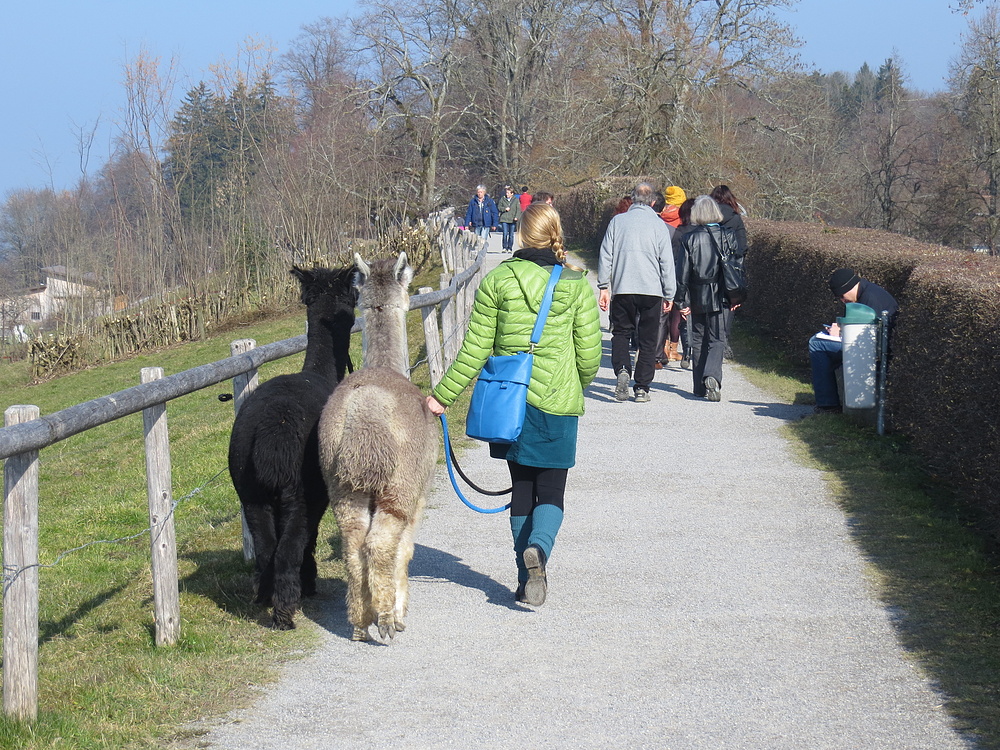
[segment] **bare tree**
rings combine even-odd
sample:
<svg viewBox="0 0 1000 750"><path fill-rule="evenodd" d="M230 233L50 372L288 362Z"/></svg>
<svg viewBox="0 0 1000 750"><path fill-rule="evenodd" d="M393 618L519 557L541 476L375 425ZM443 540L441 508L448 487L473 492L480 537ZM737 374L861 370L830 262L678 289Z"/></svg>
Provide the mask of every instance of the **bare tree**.
<svg viewBox="0 0 1000 750"><path fill-rule="evenodd" d="M463 96L476 104L474 130L479 137L479 159L483 173L497 175L503 182L516 183L524 181L531 167L528 158L543 121L557 106L554 97L557 82L552 75L555 59L564 49L577 43L586 32L582 27L582 9L587 6L578 0L488 0L481 2L457 0L455 8L467 45L468 62L463 67Z"/></svg>
<svg viewBox="0 0 1000 750"><path fill-rule="evenodd" d="M350 27L347 18L333 18L325 17L316 22L302 27L302 32L292 43L291 49L281 56L280 65L289 89L297 101L305 119L316 116L328 106L338 106L342 100L345 87L353 85L355 76L349 66L351 62L349 45L345 38L345 31Z"/></svg>
<svg viewBox="0 0 1000 750"><path fill-rule="evenodd" d="M415 150L418 159L413 180L413 215L424 215L439 203L437 176L439 163L447 147L447 140L471 105L467 102L456 101L450 94L463 60L455 51L460 27L453 4L431 0L373 0L365 5L367 12L354 23L354 31L362 45L358 52L368 58L367 70L369 105L376 127L401 136Z"/></svg>
<svg viewBox="0 0 1000 750"><path fill-rule="evenodd" d="M667 162L666 155L685 158L676 150L692 132L687 119L697 97L710 86L729 80L747 80L753 76L765 76L785 67L788 49L796 43L787 26L777 20L772 10L792 4L788 0L600 0L599 20L602 25L599 48L606 53L603 66L607 87L604 98L607 115L603 125L620 146L618 164L609 166L639 175Z"/></svg>
<svg viewBox="0 0 1000 750"><path fill-rule="evenodd" d="M900 65L895 58L889 58L880 68L877 74L873 99L863 109L859 118L858 143L858 161L862 171L862 187L867 198L864 204L870 207L862 219L864 224L889 231L900 231L912 226L911 204L922 183L919 177L920 145L926 134L913 113L909 94L905 89Z"/></svg>
<svg viewBox="0 0 1000 750"><path fill-rule="evenodd" d="M951 88L959 115L971 135L972 147L969 159L980 177L975 187L981 203L980 213L981 240L990 247L990 254L997 254L1000 231L1000 132L1000 9L995 5L989 5L980 18L971 20L960 52L952 67Z"/></svg>

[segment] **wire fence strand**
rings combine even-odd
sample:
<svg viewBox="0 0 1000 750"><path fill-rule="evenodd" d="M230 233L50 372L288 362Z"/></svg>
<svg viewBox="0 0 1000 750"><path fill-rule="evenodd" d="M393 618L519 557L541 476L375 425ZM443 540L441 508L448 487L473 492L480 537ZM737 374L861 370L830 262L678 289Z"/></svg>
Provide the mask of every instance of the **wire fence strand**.
<svg viewBox="0 0 1000 750"><path fill-rule="evenodd" d="M3 573L2 580L4 593L8 591L9 586L13 584L21 574L28 570L50 568L55 567L68 557L87 548L99 545L115 545L122 544L152 533L152 525L132 534L112 539L94 540L62 552L50 563L37 563L32 565L20 567L3 565ZM224 468L197 487L181 497L174 500L166 518L172 517L177 507L182 503L201 493L229 469Z"/></svg>

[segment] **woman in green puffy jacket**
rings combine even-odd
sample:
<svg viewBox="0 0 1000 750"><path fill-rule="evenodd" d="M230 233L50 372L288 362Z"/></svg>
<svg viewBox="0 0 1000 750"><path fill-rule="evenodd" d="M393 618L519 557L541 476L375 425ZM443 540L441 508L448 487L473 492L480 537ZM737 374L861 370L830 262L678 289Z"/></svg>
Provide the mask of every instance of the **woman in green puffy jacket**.
<svg viewBox="0 0 1000 750"><path fill-rule="evenodd" d="M518 234L521 249L486 275L477 291L466 336L456 359L427 400L431 410L439 416L477 376L489 356L528 351L531 333L553 265L564 264L564 269L554 291L551 309L540 340L535 349L524 424L520 438L513 444L490 444L491 456L507 460L513 485L510 522L518 571L517 601L539 606L545 601L547 590L546 566L561 522L568 469L575 464L578 418L584 411L584 390L597 374L601 356L601 335L596 297L582 270L565 264L560 216L549 204L530 204L521 217Z"/></svg>

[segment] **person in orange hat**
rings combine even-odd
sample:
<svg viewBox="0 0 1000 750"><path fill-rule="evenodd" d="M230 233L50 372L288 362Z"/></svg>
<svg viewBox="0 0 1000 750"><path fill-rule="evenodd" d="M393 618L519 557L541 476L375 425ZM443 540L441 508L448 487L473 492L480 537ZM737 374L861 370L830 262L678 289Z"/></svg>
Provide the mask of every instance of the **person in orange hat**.
<svg viewBox="0 0 1000 750"><path fill-rule="evenodd" d="M678 186L671 186L667 188L665 195L665 206L660 213L662 219L676 229L681 223L679 212L679 207L683 204L686 199L686 194L684 190Z"/></svg>

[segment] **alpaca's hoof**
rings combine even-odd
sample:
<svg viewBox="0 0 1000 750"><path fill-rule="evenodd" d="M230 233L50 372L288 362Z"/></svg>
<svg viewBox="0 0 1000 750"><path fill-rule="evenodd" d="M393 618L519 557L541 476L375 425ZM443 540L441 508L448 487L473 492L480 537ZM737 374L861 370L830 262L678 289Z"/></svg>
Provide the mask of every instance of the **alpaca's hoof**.
<svg viewBox="0 0 1000 750"><path fill-rule="evenodd" d="M290 612L275 609L273 613L272 622L272 627L277 630L290 630L295 629L294 618L294 610Z"/></svg>
<svg viewBox="0 0 1000 750"><path fill-rule="evenodd" d="M406 628L405 623L401 620L397 618L395 624L395 628L397 632L403 632Z"/></svg>
<svg viewBox="0 0 1000 750"><path fill-rule="evenodd" d="M383 640L394 638L396 632L404 630L405 626L402 621L397 619L393 613L379 615L378 622L378 631L380 636Z"/></svg>
<svg viewBox="0 0 1000 750"><path fill-rule="evenodd" d="M369 634L367 628L354 627L352 635L351 640L354 641L364 642L369 640Z"/></svg>

